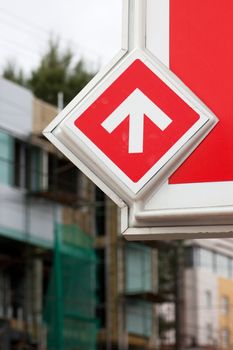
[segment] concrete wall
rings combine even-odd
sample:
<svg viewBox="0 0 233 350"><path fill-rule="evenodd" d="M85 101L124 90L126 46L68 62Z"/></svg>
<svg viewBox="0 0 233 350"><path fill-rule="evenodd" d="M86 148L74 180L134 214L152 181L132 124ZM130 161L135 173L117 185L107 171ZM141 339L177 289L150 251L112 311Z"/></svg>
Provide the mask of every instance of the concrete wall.
<svg viewBox="0 0 233 350"><path fill-rule="evenodd" d="M50 104L40 100L41 99L34 98L33 101L33 115L32 122L33 120L32 130L33 134L40 135L42 134L42 132L47 125L53 120L58 113L58 108Z"/></svg>
<svg viewBox="0 0 233 350"><path fill-rule="evenodd" d="M33 101L33 97L32 93L28 90L20 86L2 78L0 78L0 128L5 129L11 132L16 135L23 137L27 136L31 133L32 129L32 117Z"/></svg>

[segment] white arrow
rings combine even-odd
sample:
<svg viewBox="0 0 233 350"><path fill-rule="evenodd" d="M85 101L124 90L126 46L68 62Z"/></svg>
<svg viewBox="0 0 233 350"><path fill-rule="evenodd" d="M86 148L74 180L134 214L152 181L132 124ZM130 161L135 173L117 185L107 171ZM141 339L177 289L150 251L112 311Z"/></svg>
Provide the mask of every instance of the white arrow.
<svg viewBox="0 0 233 350"><path fill-rule="evenodd" d="M116 110L107 117L101 125L110 133L112 133L129 115L129 138L128 153L143 153L144 137L144 114L158 127L163 131L167 128L172 121L161 109L157 106L144 94L138 89L135 89L131 95L130 94Z"/></svg>

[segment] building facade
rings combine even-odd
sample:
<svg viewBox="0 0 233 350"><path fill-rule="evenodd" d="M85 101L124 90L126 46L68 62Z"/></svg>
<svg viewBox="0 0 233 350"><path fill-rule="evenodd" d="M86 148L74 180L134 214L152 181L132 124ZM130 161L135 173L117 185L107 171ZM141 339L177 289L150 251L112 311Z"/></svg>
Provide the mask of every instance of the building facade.
<svg viewBox="0 0 233 350"><path fill-rule="evenodd" d="M57 108L35 98L30 91L4 79L0 79L0 245L0 339L1 349L5 350L22 348L33 349L72 349L70 348L96 349L97 320L95 316L96 302L96 278L95 274L96 260L93 244L93 229L88 211L79 205L90 200L93 190L92 184L82 177L79 171L58 153L53 147L43 140L41 132L44 127L57 113Z"/></svg>
<svg viewBox="0 0 233 350"><path fill-rule="evenodd" d="M210 239L208 240L195 240L186 242L187 265L184 271L184 330L187 342L193 342L201 346L208 346L213 349L233 349L233 306L232 302L233 294L233 243L232 239Z"/></svg>
<svg viewBox="0 0 233 350"><path fill-rule="evenodd" d="M42 131L57 113L57 108L35 98L30 91L4 79L0 79L0 236L1 243L0 254L0 317L6 330L4 334L7 350L22 343L40 350L93 349L156 349L158 329L156 304L158 300L157 262L157 249L146 245L125 242L119 235L119 214L116 206L49 143L42 137Z"/></svg>
<svg viewBox="0 0 233 350"><path fill-rule="evenodd" d="M177 253L177 243L128 243L119 234L119 212L115 205L48 142L42 137L42 130L57 113L57 108L35 98L30 91L4 79L0 79L0 290L0 344L4 344L3 350L13 349L26 344L29 349L52 350L87 349L174 349L180 343L185 350L194 348L216 350L233 348L233 242L228 239L192 240L181 243L182 249L181 260Z"/></svg>

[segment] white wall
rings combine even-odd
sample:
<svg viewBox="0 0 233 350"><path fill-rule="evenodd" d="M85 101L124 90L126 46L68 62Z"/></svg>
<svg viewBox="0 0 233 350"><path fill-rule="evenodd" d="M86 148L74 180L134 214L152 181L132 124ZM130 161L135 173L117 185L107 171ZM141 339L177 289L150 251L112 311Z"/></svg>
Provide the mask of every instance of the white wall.
<svg viewBox="0 0 233 350"><path fill-rule="evenodd" d="M28 90L16 84L2 78L0 78L0 128L7 130L13 133L22 137L26 137L31 133L32 129L32 115L33 101L33 97L32 93Z"/></svg>

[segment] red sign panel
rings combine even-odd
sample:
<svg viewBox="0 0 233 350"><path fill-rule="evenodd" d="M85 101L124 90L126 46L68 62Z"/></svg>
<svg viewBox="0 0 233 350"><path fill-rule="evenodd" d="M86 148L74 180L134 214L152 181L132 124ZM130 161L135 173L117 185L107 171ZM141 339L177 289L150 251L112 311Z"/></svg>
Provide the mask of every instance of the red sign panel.
<svg viewBox="0 0 233 350"><path fill-rule="evenodd" d="M185 84L217 115L220 121L211 133L193 153L181 166L170 179L170 183L174 184L183 183L212 182L233 181L233 85L232 81L233 77L233 56L232 33L233 1L219 1L207 0L203 1L189 0L170 0L170 66L173 72L178 75Z"/></svg>
<svg viewBox="0 0 233 350"><path fill-rule="evenodd" d="M75 126L94 144L125 174L135 183L139 181L177 142L201 117L139 59L136 59L79 117L75 121ZM138 124L141 131L136 131ZM130 119L133 115L134 119Z"/></svg>

